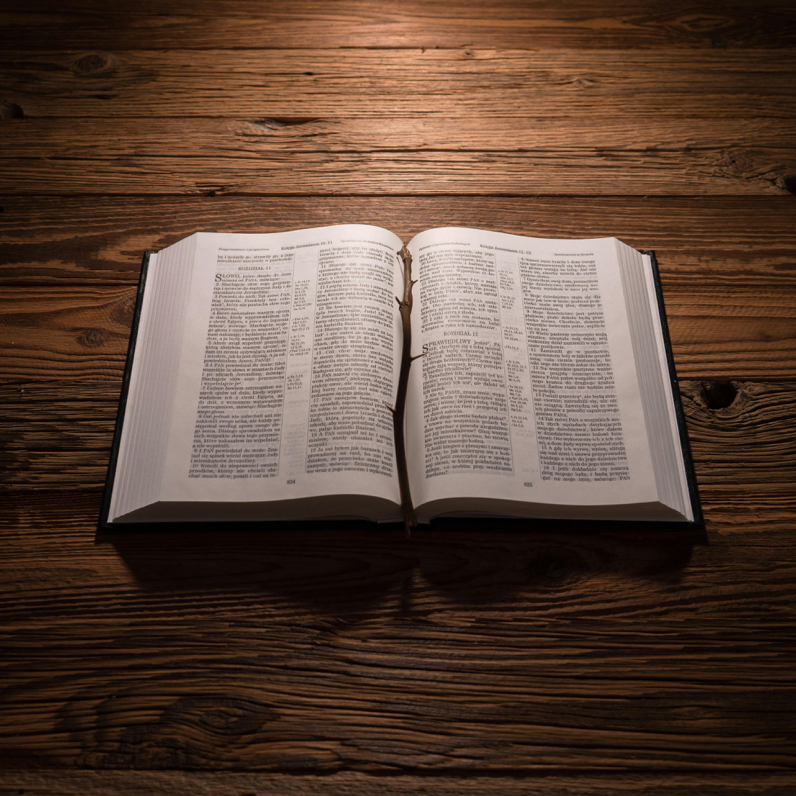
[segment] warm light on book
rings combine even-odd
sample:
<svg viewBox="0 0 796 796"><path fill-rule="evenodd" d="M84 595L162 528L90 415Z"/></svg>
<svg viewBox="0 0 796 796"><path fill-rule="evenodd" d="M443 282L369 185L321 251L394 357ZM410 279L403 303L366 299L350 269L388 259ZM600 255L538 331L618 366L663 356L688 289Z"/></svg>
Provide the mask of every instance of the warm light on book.
<svg viewBox="0 0 796 796"><path fill-rule="evenodd" d="M429 229L404 245L393 233L375 226L349 225L258 235L200 233L151 256L143 273L101 526L122 527L137 523L353 518L421 524L443 515L495 516L695 523L701 518L676 386L654 257L613 239L549 240L460 228Z"/></svg>

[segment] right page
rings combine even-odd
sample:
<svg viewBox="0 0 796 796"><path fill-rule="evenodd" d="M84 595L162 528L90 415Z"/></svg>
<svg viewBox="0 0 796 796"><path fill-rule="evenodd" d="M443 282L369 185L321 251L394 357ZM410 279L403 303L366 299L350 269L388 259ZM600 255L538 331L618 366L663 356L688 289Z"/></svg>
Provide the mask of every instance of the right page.
<svg viewBox="0 0 796 796"><path fill-rule="evenodd" d="M422 522L440 514L477 513L548 517L640 519L679 519L678 514L660 503L615 239L546 240L461 228L442 228L421 233L410 242L415 271L414 354L424 354L412 367L407 418L407 441L413 498Z"/></svg>

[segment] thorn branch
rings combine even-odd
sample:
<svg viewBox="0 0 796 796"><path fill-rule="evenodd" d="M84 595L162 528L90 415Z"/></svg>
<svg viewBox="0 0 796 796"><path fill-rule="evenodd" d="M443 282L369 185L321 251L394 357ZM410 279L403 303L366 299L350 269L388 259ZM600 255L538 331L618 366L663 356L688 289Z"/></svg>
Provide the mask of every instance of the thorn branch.
<svg viewBox="0 0 796 796"><path fill-rule="evenodd" d="M397 254L403 264L404 290L403 301L397 298L402 328L402 351L395 407L393 411L393 421L397 471L399 483L402 513L407 536L411 535L411 529L417 526L417 520L411 497L406 456L404 425L406 401L410 368L413 360L411 353L411 322L410 318L413 304L412 289L417 280L412 280L412 257L405 244Z"/></svg>

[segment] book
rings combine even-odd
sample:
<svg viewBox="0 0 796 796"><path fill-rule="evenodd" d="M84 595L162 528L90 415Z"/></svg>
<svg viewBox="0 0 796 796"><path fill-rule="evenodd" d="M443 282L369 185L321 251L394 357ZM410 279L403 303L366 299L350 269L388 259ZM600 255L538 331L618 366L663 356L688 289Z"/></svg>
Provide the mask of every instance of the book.
<svg viewBox="0 0 796 796"><path fill-rule="evenodd" d="M399 522L406 519L395 441L405 443L407 490L420 523L446 516L494 517L702 524L702 519L677 387L654 252L640 252L615 239L550 240L465 228L437 228L420 233L405 246L393 232L373 226L343 225L269 234L197 233L144 259L100 524L105 529L178 522L217 523L336 519ZM395 413L405 333L411 332L411 359L399 434ZM410 296L407 329L401 323L406 288ZM411 266L414 286L404 282Z"/></svg>

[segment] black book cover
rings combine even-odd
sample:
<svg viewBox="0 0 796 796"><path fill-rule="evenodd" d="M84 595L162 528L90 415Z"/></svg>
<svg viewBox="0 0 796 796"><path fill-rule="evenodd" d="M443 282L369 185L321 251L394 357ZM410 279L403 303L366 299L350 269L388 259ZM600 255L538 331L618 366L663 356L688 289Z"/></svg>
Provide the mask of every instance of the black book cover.
<svg viewBox="0 0 796 796"><path fill-rule="evenodd" d="M154 252L146 251L143 256L127 354L126 359L110 457L104 490L98 527L100 531L110 530L118 527L109 522L109 513L121 438L126 408L133 362L135 353L143 299L149 266L150 257Z"/></svg>
<svg viewBox="0 0 796 796"><path fill-rule="evenodd" d="M668 370L685 469L687 483L694 521L686 524L704 528L704 520L699 497L695 472L676 372L662 291L661 281L657 258L653 250L642 250L641 253L650 257L667 362Z"/></svg>

